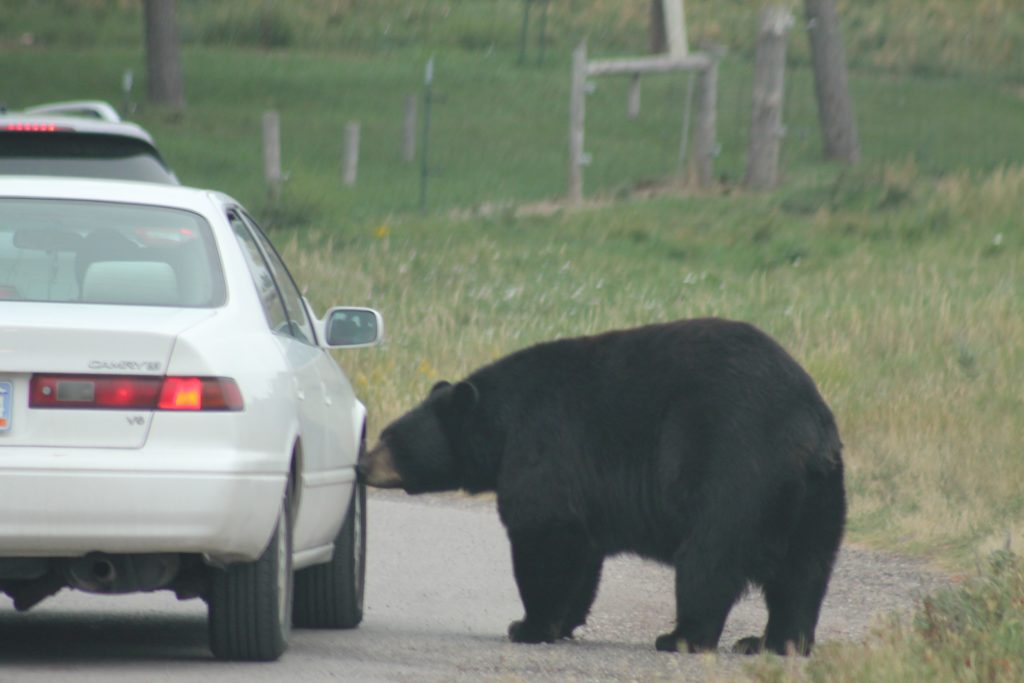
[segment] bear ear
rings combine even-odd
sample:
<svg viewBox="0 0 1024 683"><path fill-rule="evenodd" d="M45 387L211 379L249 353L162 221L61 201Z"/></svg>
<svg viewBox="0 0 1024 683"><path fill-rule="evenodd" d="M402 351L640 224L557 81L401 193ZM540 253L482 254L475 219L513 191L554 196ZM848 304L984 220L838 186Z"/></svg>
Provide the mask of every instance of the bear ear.
<svg viewBox="0 0 1024 683"><path fill-rule="evenodd" d="M430 396L437 392L448 387L452 386L450 382L442 380L434 384L429 393Z"/></svg>
<svg viewBox="0 0 1024 683"><path fill-rule="evenodd" d="M463 381L454 386L454 404L459 410L466 411L474 407L479 401L480 397L479 392L475 385L467 381Z"/></svg>

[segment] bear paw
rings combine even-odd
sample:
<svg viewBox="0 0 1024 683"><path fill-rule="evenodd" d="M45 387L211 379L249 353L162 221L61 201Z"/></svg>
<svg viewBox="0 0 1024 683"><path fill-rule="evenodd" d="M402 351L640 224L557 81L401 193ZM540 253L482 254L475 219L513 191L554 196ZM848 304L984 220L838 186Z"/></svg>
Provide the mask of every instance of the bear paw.
<svg viewBox="0 0 1024 683"><path fill-rule="evenodd" d="M655 642L656 651L671 652L675 652L684 651L692 654L710 652L714 652L717 650L716 643L712 642L708 643L697 643L688 640L684 637L674 632L659 635Z"/></svg>
<svg viewBox="0 0 1024 683"><path fill-rule="evenodd" d="M751 636L737 641L732 648L732 652L736 654L749 655L755 655L761 653L764 648L764 639L757 636Z"/></svg>
<svg viewBox="0 0 1024 683"><path fill-rule="evenodd" d="M508 631L508 636L512 642L533 644L542 643L553 643L557 638L554 627L542 628L538 628L524 620L512 622L509 626Z"/></svg>
<svg viewBox="0 0 1024 683"><path fill-rule="evenodd" d="M655 642L656 651L669 652L675 652L679 651L680 638L673 632L671 632L658 636Z"/></svg>

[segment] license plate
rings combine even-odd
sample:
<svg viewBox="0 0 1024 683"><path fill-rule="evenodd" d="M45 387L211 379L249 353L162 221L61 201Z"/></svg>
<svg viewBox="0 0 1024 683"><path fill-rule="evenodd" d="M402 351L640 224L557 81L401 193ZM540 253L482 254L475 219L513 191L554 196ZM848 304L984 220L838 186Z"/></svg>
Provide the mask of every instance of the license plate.
<svg viewBox="0 0 1024 683"><path fill-rule="evenodd" d="M13 399L13 386L12 382L6 381L0 381L0 432L7 431L11 428L11 419Z"/></svg>

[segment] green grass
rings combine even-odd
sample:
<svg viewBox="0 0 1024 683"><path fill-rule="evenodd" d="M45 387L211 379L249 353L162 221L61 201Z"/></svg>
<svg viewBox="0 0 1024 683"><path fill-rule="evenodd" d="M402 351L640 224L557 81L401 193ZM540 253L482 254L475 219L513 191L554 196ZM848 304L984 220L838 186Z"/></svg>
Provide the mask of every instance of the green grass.
<svg viewBox="0 0 1024 683"><path fill-rule="evenodd" d="M846 449L850 502L849 540L922 556L957 571L971 571L992 549L1024 546L1024 422L1024 227L1024 100L1019 46L1024 45L1024 25L1006 0L906 0L841 2L864 162L851 170L823 162L804 36L794 33L785 109L784 183L777 192L754 195L741 190L750 102L753 8L746 2L687 3L693 37L728 43L719 96L720 187L695 194L675 179L686 76L645 78L641 119L626 120L626 80L602 79L588 101L586 207L572 212L558 203L565 189L568 51L586 33L594 55L634 54L644 49L646 0L594 0L552 4L547 62L517 65L520 4L511 0L413 1L307 0L284 16L268 4L181 1L187 110L180 119L143 106L134 117L152 131L183 181L229 192L248 204L271 230L319 310L336 303L373 305L387 318L388 342L383 348L337 354L371 412L371 433L416 403L439 378L454 379L505 353L537 341L681 317L716 315L750 320L774 335L809 369L837 414ZM9 106L76 97L118 100L122 70L143 74L137 4L106 2L13 2L0 21L0 49ZM962 638L918 641L924 631L886 631L891 647L878 642L820 654L812 667L777 674L818 680L887 680L876 668L928 681L928 647L950 656L937 680L970 680L977 670L948 668L972 647L1001 681L1001 659L1020 635L974 640L976 634L1003 632L996 620ZM429 211L417 211L419 168L400 159L400 130L405 96L418 92L428 57L436 58ZM291 174L280 203L268 203L261 180L260 115L272 107L282 113L283 167ZM338 171L344 123L360 119L363 137L358 185L344 188ZM976 614L967 595L946 602L949 614ZM1019 581L1008 590L1019 606Z"/></svg>

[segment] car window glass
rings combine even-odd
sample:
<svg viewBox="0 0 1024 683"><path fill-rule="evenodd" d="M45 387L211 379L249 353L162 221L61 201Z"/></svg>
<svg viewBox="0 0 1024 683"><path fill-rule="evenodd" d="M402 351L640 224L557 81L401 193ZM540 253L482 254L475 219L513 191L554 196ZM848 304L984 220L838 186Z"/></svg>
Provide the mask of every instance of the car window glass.
<svg viewBox="0 0 1024 683"><path fill-rule="evenodd" d="M281 297L270 270L256 242L255 238L248 228L238 215L233 212L229 212L228 217L234 233L241 246L260 299L269 326L276 332L290 334L288 319Z"/></svg>
<svg viewBox="0 0 1024 683"><path fill-rule="evenodd" d="M114 202L56 199L0 198L0 300L189 307L212 307L222 305L225 300L223 275L209 224L200 215L180 209Z"/></svg>
<svg viewBox="0 0 1024 683"><path fill-rule="evenodd" d="M265 254L272 273L280 288L280 293L284 299L285 305L293 335L308 343L313 343L314 335L311 324L302 300L302 296L291 275L273 245L255 223L249 215L242 214L246 221L251 227Z"/></svg>
<svg viewBox="0 0 1024 683"><path fill-rule="evenodd" d="M0 175L50 175L105 178L145 181L168 184L177 184L175 177L166 167L156 150L146 142L125 136L73 133L34 133L28 132L0 133Z"/></svg>

